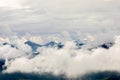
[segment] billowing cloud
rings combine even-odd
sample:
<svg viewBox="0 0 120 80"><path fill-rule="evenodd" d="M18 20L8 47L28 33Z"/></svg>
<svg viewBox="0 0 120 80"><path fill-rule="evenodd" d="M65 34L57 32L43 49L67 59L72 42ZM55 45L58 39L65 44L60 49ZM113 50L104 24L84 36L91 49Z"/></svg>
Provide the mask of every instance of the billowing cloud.
<svg viewBox="0 0 120 80"><path fill-rule="evenodd" d="M1 57L6 59L5 67L6 65L8 69L4 70L3 69L3 73L10 73L15 72L32 73L42 74L45 73L50 73L56 75L60 75L62 74L68 77L69 78L73 78L80 77L85 74L91 72L108 71L116 71L120 72L119 65L120 67L120 61L119 57L120 53L120 36L116 37L115 43L110 49L106 49L102 48L99 47L90 51L91 50L83 49L76 49L75 43L73 41L69 41L65 42L65 44L64 48L60 49L54 48L46 48L44 47L40 48L39 47L37 51L41 53L32 58L29 58L30 54L26 54L26 52L29 52L29 46L22 44L22 42L23 41L17 40L16 41L21 43L21 44L17 45L20 49L16 50L15 48L10 48L10 46L6 46L0 47L1 53L0 51L0 55ZM12 60L6 60L10 58ZM7 52L6 50L7 48Z"/></svg>

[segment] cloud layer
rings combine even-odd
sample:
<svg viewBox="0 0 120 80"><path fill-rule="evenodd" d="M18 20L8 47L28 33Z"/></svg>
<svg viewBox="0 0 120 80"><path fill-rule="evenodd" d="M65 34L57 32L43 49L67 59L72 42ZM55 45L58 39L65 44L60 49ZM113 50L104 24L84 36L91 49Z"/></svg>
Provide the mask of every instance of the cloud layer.
<svg viewBox="0 0 120 80"><path fill-rule="evenodd" d="M10 0L12 1L6 0L1 0L0 3L0 7L1 11L0 12L1 26L8 26L12 27L13 30L17 31L21 31L35 33L40 33L59 32L65 30L69 31L73 31L77 30L85 32L91 32L111 30L111 29L116 31L119 27L120 11L119 12L120 2L119 0L63 0L65 1L57 0L50 0L52 1L46 0L35 0L37 1L29 0ZM51 29L51 28L53 29L48 31L47 29Z"/></svg>
<svg viewBox="0 0 120 80"><path fill-rule="evenodd" d="M120 67L120 58L119 60L120 53L119 55L120 49L120 36L117 36L115 42L115 43L110 49L106 49L98 47L98 48L90 50L82 48L83 49L76 49L75 43L73 41L69 41L69 40L64 43L65 45L62 49L41 47L36 50L41 54L36 54L38 55L34 56L34 53L32 53L32 50L29 45L25 44L24 43L25 40L23 38L21 39L13 39L15 40L10 42L12 42L16 45L18 49L11 47L9 46L11 45L0 46L0 57L1 59L5 59L5 65L2 67L7 66L7 69L2 71L4 72L2 73L11 73L15 72L30 73L35 73L39 74L50 73L54 75L60 75L64 74L65 75L69 78L75 78L91 72L106 71L116 71L120 72L119 65ZM7 41L7 39L6 39L2 41ZM32 40L34 41L33 38Z"/></svg>

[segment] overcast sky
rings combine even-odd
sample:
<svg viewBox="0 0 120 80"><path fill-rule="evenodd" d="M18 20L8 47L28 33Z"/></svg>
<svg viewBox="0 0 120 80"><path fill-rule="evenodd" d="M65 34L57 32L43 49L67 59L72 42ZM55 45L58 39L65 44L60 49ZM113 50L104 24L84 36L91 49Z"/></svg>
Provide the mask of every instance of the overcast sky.
<svg viewBox="0 0 120 80"><path fill-rule="evenodd" d="M120 29L119 24L120 26L120 0L0 0L0 25L1 27L8 26L12 28L12 30L20 32L24 32L41 33L55 33L63 31L80 31L78 30L85 32L104 31L109 30L107 31L114 30L118 30Z"/></svg>

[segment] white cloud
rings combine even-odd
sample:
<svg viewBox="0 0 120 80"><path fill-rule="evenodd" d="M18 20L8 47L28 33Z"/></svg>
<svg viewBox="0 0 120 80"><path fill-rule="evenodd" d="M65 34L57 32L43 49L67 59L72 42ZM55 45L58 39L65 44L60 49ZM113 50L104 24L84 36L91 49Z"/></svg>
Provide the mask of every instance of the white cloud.
<svg viewBox="0 0 120 80"><path fill-rule="evenodd" d="M78 30L83 31L86 29L89 33L89 29L92 29L93 32L99 30L108 28L107 29L109 30L110 28L119 28L119 19L120 13L119 9L120 5L119 6L120 2L119 0L114 0L109 1L103 0L64 0L34 0L36 1L30 0L9 0L11 1L5 0L1 0L0 3L1 5L0 10L1 8L0 15L0 19L1 23L0 24L3 25L11 26L14 31L20 31L38 33L60 32L66 30L70 31L74 31ZM51 29L49 31L45 31L49 28ZM28 28L29 26L29 30ZM119 29L115 29L117 30Z"/></svg>
<svg viewBox="0 0 120 80"><path fill-rule="evenodd" d="M5 26L9 26L13 29L12 30L17 32L21 32L20 34L28 32L36 34L43 33L56 33L60 32L61 33L60 37L52 35L54 36L48 37L51 40L61 41L65 41L65 48L60 50L48 48L37 49L41 52L41 54L32 59L25 58L27 57L26 53L31 53L31 49L28 45L24 45L24 41L26 41L25 37L21 40L18 40L14 43L18 46L20 50L17 50L8 46L0 47L0 57L4 58L9 57L7 58L16 58L12 63L8 67L6 71L7 72L21 71L22 72L52 72L55 74L60 74L64 73L68 76L74 76L83 74L90 71L96 71L115 70L120 71L119 66L120 66L119 51L120 53L119 36L117 39L114 46L107 50L99 48L94 50L95 51L82 50L78 50L78 51L74 49L75 47L73 42L67 42L67 40L71 40L71 35L67 32L61 32L64 31L76 32L75 36L79 39L84 39L86 36L89 41L89 38L92 42L93 40L93 48L94 44L99 44L105 42L112 41L112 37L116 35L120 34L120 9L119 11L120 5L120 0L0 0L0 34L10 37L11 35L12 37L14 33L8 28ZM35 42L42 43L42 41L45 41L42 36L42 39L37 37L31 37L30 40ZM6 41L11 42L7 38ZM93 55L89 55L90 52ZM19 59L15 57L20 57ZM46 39L46 36L43 37ZM107 62L106 64L104 63Z"/></svg>
<svg viewBox="0 0 120 80"><path fill-rule="evenodd" d="M22 1L23 0L0 0L0 6L4 8L17 9L22 9L24 7L21 5Z"/></svg>
<svg viewBox="0 0 120 80"><path fill-rule="evenodd" d="M83 75L83 74L91 72L104 71L110 70L111 71L116 71L120 72L119 65L120 67L120 57L119 59L120 53L120 36L116 37L115 45L109 49L107 50L102 48L98 48L91 51L86 50L82 49L78 50L75 49L75 45L74 43L69 41L65 43L65 47L63 49L49 48L41 48L37 50L41 52L42 53L31 59L26 58L28 57L22 57L14 59L16 60L11 61L7 68L8 69L3 72L7 72L9 73L17 71L28 73L30 72L39 73L44 73L46 72L51 73L55 75L65 74L68 77L77 77Z"/></svg>

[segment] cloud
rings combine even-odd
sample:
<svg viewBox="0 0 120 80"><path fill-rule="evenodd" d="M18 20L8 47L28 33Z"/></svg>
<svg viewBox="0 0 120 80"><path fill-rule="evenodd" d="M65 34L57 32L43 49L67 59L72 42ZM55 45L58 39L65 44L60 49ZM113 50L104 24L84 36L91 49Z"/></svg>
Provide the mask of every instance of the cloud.
<svg viewBox="0 0 120 80"><path fill-rule="evenodd" d="M72 41L68 41L65 43L65 47L63 49L49 48L39 48L38 51L42 54L40 54L33 58L29 59L26 55L19 57L17 57L13 60L9 62L8 60L7 64L8 62L7 69L3 71L6 73L19 72L27 73L31 73L33 72L39 74L46 73L50 73L55 75L59 75L63 74L67 76L69 78L75 78L79 76L79 77L85 74L90 72L105 71L116 71L120 72L119 65L120 67L119 51L120 53L119 45L120 47L120 36L117 36L115 41L115 45L111 47L111 48L107 50L102 48L98 48L91 51L83 49L77 50L75 49L75 45ZM18 56L18 54L21 54L21 49L20 52L17 52L12 49L11 50L8 52L12 54L12 56ZM8 56L10 55L5 55ZM11 51L12 50L12 53ZM15 53L17 54L14 54Z"/></svg>
<svg viewBox="0 0 120 80"><path fill-rule="evenodd" d="M21 1L19 0L15 1L17 0L10 0L12 1L6 0L1 0L0 3L0 7L3 7L13 9L21 9L22 8L21 4L20 4L22 0Z"/></svg>
<svg viewBox="0 0 120 80"><path fill-rule="evenodd" d="M24 72L28 72L43 73L47 72L55 74L55 75L64 74L69 77L75 77L89 72L93 72L111 70L120 71L119 66L120 66L119 62L120 62L119 56L120 48L119 50L120 37L117 37L116 42L115 40L115 45L108 50L103 49L99 48L92 50L94 51L83 50L85 49L78 50L74 49L76 48L75 45L71 40L76 40L72 38L75 37L78 39L83 40L87 38L87 40L91 39L92 40L87 43L89 43L87 46L93 45L92 46L105 42L109 42L113 41L113 36L118 35L120 34L120 22L119 24L120 18L120 0L33 0L0 0L0 28L4 28L0 30L0 34L1 34L8 37L4 40L10 43L11 39L14 43L19 49L19 50L12 48L8 45L9 46L0 46L0 58L14 58L14 60L10 62L6 62L6 66L8 67L5 72L13 72L17 71ZM41 43L47 41L46 38L50 40L59 40L64 42L65 43L65 47L64 48L59 50L55 48L39 48L38 51L42 54L40 54L35 57L31 59L28 58L30 57L32 52L30 46L23 44L26 39L24 36L21 40L17 37L13 38L15 37L9 38L14 35L16 35L11 30L11 29L16 32L20 34L28 32L32 34L32 35L36 34L39 35L43 33L43 34L47 34L47 36L42 36L42 38L37 36L30 37L30 40L34 42ZM50 36L49 37L50 33L54 33L54 35Z"/></svg>
<svg viewBox="0 0 120 80"><path fill-rule="evenodd" d="M33 34L48 33L55 33L63 31L68 31L72 32L78 30L82 32L86 32L91 33L91 31L95 33L99 31L105 30L110 31L111 29L114 30L118 31L119 25L119 19L120 13L119 9L120 5L119 6L120 2L119 0L114 0L109 1L103 0L98 1L94 0L63 0L65 1L57 0L50 0L52 1L46 0L35 0L37 1L29 0L11 0L11 2L7 0L1 0L0 3L0 4L4 4L0 6L1 11L0 12L0 21L1 21L0 25L10 26L14 31L19 32L30 32ZM49 28L49 32L48 30Z"/></svg>

